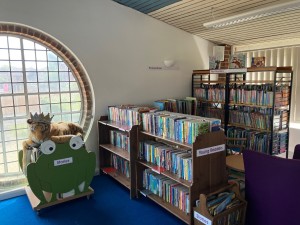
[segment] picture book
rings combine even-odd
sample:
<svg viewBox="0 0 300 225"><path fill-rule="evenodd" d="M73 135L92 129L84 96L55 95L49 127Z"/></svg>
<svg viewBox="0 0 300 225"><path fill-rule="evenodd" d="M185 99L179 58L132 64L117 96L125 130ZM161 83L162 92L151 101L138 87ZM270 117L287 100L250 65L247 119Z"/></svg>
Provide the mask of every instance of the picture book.
<svg viewBox="0 0 300 225"><path fill-rule="evenodd" d="M229 67L230 69L245 68L246 66L246 55L244 54L234 54L230 56Z"/></svg>
<svg viewBox="0 0 300 225"><path fill-rule="evenodd" d="M209 56L209 69L220 69L221 62L214 56Z"/></svg>
<svg viewBox="0 0 300 225"><path fill-rule="evenodd" d="M265 58L264 56L262 57L252 57L251 66L252 67L264 67L265 65Z"/></svg>

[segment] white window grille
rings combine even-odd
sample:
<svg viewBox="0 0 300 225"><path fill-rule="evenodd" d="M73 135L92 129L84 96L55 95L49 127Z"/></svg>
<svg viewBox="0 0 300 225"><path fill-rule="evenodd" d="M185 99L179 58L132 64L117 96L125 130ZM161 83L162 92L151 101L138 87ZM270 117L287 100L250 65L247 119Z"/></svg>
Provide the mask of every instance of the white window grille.
<svg viewBox="0 0 300 225"><path fill-rule="evenodd" d="M53 121L68 121L80 124L82 113L82 94L76 79L66 63L54 52L40 43L23 37L8 35L0 35L0 176L12 175L21 173L18 161L18 151L22 150L22 143L28 136L27 120L30 113L40 112L49 113L54 115Z"/></svg>

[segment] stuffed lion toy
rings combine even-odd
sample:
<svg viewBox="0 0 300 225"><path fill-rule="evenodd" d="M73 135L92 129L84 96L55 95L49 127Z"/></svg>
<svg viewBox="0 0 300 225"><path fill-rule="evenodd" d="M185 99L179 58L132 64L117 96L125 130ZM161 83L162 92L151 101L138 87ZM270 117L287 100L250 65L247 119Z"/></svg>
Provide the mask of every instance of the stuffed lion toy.
<svg viewBox="0 0 300 225"><path fill-rule="evenodd" d="M30 149L33 147L39 147L44 141L51 140L56 143L63 143L69 141L72 137L77 136L81 137L83 140L83 129L78 125L74 123L60 122L56 123L50 122L54 116L50 117L49 112L45 117L43 113L39 114L35 113L35 115L30 114L31 118L26 121L29 127L29 135L28 139L23 142L23 152L22 165L22 169L25 175L27 175L27 169L26 171L27 166L30 162L31 153Z"/></svg>

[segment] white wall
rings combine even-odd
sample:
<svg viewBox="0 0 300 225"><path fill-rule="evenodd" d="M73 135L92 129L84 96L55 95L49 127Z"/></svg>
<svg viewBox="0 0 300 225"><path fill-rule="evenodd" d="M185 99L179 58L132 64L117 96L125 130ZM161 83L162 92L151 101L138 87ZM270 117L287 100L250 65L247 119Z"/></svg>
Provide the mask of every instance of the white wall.
<svg viewBox="0 0 300 225"><path fill-rule="evenodd" d="M110 0L25 0L0 0L0 21L21 23L41 30L56 38L73 51L82 63L89 75L93 86L95 98L95 120L87 142L88 149L97 151L97 134L96 121L100 116L106 114L107 105L132 103L137 104L151 103L155 100L163 98L172 98L183 97L191 95L191 75L193 69L203 69L208 68L208 56L212 51L212 44L204 40L168 25L136 11L118 4ZM149 70L147 66L162 66L164 58L176 59L179 70L161 70L157 71Z"/></svg>

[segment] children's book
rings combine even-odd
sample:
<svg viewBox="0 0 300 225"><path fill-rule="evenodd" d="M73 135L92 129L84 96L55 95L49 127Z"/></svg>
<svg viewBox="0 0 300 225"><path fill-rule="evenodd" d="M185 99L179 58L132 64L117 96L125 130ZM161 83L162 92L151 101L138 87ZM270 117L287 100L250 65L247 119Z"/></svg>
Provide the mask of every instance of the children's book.
<svg viewBox="0 0 300 225"><path fill-rule="evenodd" d="M219 60L214 56L209 56L209 69L213 70L214 69L220 69L220 64L221 66L220 60Z"/></svg>
<svg viewBox="0 0 300 225"><path fill-rule="evenodd" d="M245 68L246 66L246 55L244 54L234 54L230 56L229 67L230 69Z"/></svg>
<svg viewBox="0 0 300 225"><path fill-rule="evenodd" d="M251 67L264 67L265 65L265 57L253 57L252 56Z"/></svg>

